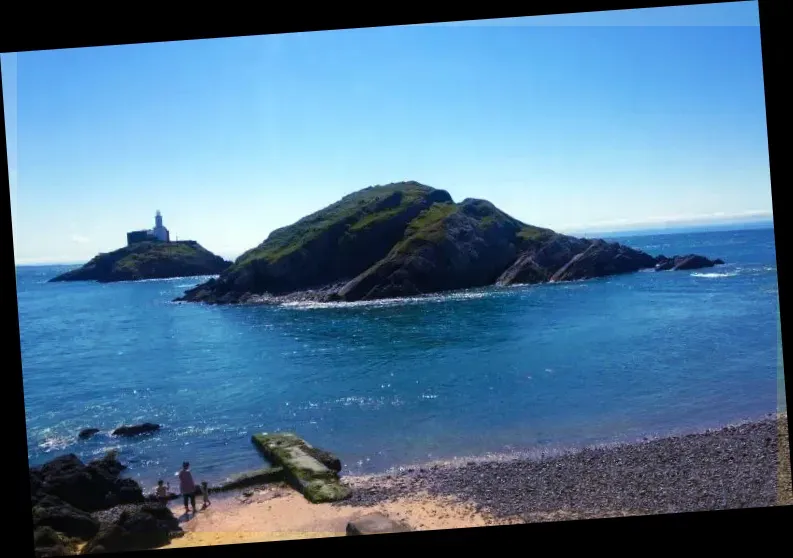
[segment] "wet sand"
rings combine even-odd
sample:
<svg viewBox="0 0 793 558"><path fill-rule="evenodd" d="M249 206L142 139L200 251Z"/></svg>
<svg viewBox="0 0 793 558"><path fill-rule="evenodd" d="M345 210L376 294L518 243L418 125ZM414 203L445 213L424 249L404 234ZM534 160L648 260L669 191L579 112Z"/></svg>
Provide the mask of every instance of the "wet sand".
<svg viewBox="0 0 793 558"><path fill-rule="evenodd" d="M417 530L439 529L670 512L793 504L786 414L714 431L609 448L591 449L546 459L511 458L422 467L397 474L342 478L354 490L352 499L334 504L312 504L285 485L272 485L221 499L213 498L213 506L183 519L184 536L174 539L167 548L340 536L344 536L347 522L376 510ZM183 514L183 507L173 505L175 515Z"/></svg>

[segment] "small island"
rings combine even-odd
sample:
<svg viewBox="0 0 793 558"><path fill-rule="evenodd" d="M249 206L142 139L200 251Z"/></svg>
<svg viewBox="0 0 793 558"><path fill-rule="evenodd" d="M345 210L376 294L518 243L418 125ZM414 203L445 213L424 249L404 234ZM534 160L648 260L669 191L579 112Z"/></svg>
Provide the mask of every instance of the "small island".
<svg viewBox="0 0 793 558"><path fill-rule="evenodd" d="M711 267L725 262L694 255L656 257L614 242L571 237L518 221L485 200L468 198L456 204L448 192L411 181L366 188L348 195L337 202L286 227L273 231L263 243L245 253L218 277L187 291L178 301L221 304L286 300L354 301L396 298L471 288L581 280L651 269L662 271Z"/></svg>
<svg viewBox="0 0 793 558"><path fill-rule="evenodd" d="M158 210L155 219L155 228L148 230L134 231L127 234L127 246L108 253L100 253L83 266L52 278L49 282L84 281L111 282L213 275L220 274L233 264L209 251L193 240L171 241L169 231L162 225L162 216Z"/></svg>

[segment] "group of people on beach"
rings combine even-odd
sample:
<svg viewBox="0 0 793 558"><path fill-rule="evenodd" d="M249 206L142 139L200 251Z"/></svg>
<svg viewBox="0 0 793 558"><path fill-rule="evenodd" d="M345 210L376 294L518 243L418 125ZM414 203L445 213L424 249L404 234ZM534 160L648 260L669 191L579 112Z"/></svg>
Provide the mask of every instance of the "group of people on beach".
<svg viewBox="0 0 793 558"><path fill-rule="evenodd" d="M185 513L189 513L189 503L194 513L196 513L196 496L199 492L202 497L202 511L212 504L209 498L208 483L203 480L200 485L196 485L191 472L189 462L184 461L182 468L175 474L179 479L179 484L180 492L183 498ZM162 504L167 504L169 497L170 484L163 481L159 480L155 489L155 496Z"/></svg>

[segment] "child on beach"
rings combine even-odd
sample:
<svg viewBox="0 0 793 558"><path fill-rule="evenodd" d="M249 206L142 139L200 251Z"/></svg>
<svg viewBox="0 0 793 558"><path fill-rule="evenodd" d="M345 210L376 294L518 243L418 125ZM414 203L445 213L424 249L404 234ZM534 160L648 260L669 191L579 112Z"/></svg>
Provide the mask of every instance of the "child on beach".
<svg viewBox="0 0 793 558"><path fill-rule="evenodd" d="M158 501L163 504L167 504L168 496L169 484L165 485L163 480L159 480L155 489L155 495Z"/></svg>
<svg viewBox="0 0 793 558"><path fill-rule="evenodd" d="M185 510L186 515L189 511L188 502L192 505L193 514L197 512L195 500L196 490L196 486L193 479L191 471L189 470L190 466L189 462L184 462L181 470L177 473L180 483L180 491L183 497Z"/></svg>
<svg viewBox="0 0 793 558"><path fill-rule="evenodd" d="M202 481L200 487L203 502L202 509L204 509L210 505L212 505L209 498L208 485L207 481Z"/></svg>

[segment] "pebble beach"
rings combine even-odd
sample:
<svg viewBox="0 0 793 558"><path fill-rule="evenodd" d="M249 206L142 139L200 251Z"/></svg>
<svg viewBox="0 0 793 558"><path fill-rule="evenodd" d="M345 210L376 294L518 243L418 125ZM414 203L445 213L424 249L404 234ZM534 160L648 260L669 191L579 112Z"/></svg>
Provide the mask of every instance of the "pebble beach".
<svg viewBox="0 0 793 558"><path fill-rule="evenodd" d="M182 524L186 535L174 540L167 548L344 535L345 523L374 510L406 523L413 529L422 530L620 516L773 506L793 504L787 418L786 413L711 431L609 447L591 448L551 457L502 456L459 463L433 464L406 469L396 474L342 477L353 490L351 498L332 504L311 504L287 487L270 485L219 501Z"/></svg>

